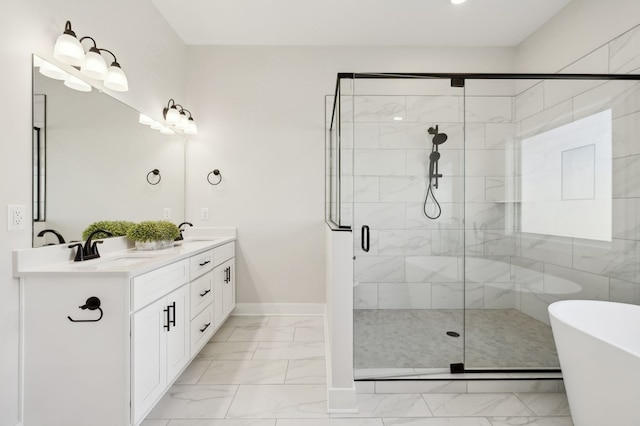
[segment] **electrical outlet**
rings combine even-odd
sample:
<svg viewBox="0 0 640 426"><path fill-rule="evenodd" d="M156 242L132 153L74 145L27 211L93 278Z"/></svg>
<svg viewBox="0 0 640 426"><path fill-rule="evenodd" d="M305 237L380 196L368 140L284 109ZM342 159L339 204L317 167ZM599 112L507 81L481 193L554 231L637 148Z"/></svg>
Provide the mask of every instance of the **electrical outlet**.
<svg viewBox="0 0 640 426"><path fill-rule="evenodd" d="M172 209L170 208L164 208L163 213L163 217L166 221L167 220L172 218Z"/></svg>
<svg viewBox="0 0 640 426"><path fill-rule="evenodd" d="M209 220L209 209L207 208L201 208L201 219L204 220Z"/></svg>
<svg viewBox="0 0 640 426"><path fill-rule="evenodd" d="M26 225L26 209L24 205L8 205L8 230L12 231L15 230L24 230Z"/></svg>

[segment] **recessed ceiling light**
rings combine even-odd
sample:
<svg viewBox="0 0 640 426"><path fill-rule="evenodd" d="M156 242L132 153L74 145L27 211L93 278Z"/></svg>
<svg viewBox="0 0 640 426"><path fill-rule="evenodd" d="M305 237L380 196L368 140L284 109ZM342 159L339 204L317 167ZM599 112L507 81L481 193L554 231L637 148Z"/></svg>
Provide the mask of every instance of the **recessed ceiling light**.
<svg viewBox="0 0 640 426"><path fill-rule="evenodd" d="M464 3L467 0L451 0L451 3L455 5Z"/></svg>

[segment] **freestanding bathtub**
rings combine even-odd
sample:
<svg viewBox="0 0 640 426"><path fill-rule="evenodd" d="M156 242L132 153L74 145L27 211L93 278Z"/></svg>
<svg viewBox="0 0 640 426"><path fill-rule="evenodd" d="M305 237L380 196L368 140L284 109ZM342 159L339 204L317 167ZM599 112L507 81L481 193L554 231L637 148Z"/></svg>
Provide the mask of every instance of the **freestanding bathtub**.
<svg viewBox="0 0 640 426"><path fill-rule="evenodd" d="M567 300L551 304L548 309L574 426L640 426L640 306L622 303L581 300Z"/></svg>

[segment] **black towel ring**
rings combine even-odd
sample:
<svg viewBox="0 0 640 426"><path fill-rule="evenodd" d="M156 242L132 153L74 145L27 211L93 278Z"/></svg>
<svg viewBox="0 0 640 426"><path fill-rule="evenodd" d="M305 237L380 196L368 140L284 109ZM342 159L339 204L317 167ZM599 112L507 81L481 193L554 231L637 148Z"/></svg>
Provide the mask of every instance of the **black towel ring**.
<svg viewBox="0 0 640 426"><path fill-rule="evenodd" d="M222 177L221 172L217 169L212 170L207 176L207 181L212 185L217 185L222 181ZM211 179L211 175L219 176L218 177L217 182L212 182Z"/></svg>
<svg viewBox="0 0 640 426"><path fill-rule="evenodd" d="M160 171L158 169L154 169L148 173L146 177L147 181L150 185L156 185L160 183L161 179ZM150 177L152 174L156 176L157 176L157 180L155 183L151 181Z"/></svg>

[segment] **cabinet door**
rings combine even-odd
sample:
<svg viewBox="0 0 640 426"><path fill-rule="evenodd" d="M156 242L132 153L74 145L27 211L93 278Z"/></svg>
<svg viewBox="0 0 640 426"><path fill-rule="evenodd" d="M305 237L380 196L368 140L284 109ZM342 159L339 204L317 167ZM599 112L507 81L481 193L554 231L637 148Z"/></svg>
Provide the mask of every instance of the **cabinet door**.
<svg viewBox="0 0 640 426"><path fill-rule="evenodd" d="M172 382L190 360L190 320L189 309L190 305L189 296L189 286L186 285L170 293L166 298L167 307L169 308L170 329L167 333L167 382Z"/></svg>
<svg viewBox="0 0 640 426"><path fill-rule="evenodd" d="M166 299L163 298L132 315L132 337L133 365L132 369L133 379L132 387L133 405L133 416L136 424L147 411L163 393L167 384L166 367L166 336L167 315L164 310L166 306Z"/></svg>
<svg viewBox="0 0 640 426"><path fill-rule="evenodd" d="M227 261L222 265L224 272L224 283L222 295L223 303L222 301L223 309L223 317L227 317L231 313L235 307L235 259L233 258Z"/></svg>

